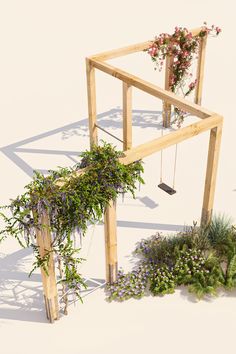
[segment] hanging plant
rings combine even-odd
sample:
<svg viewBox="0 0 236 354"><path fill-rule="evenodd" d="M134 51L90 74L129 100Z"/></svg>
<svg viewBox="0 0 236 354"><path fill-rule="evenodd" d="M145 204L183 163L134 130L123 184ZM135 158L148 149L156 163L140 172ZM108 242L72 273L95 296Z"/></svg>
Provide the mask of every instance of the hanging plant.
<svg viewBox="0 0 236 354"><path fill-rule="evenodd" d="M123 156L123 152L117 151L109 144L103 142L103 146L95 146L89 151L85 151L81 156L81 162L70 168L61 168L52 172L46 177L36 171L33 180L25 187L27 192L11 201L10 205L0 207L9 211L0 214L5 222L5 228L0 231L1 240L9 236L15 237L22 247L32 247L35 256L35 260L31 274L36 268L41 267L47 272L50 251L46 253L44 257L40 256L36 240L35 230L46 226L40 224L40 218L46 211L49 216L50 231L52 235L52 251L59 268L59 283L62 283L65 302L65 313L68 301L66 296L70 291L80 297L81 286L86 287L77 266L84 260L78 256L80 249L76 248L73 241L73 236L76 232L85 235L88 225L102 220L103 213L110 200L116 200L119 194L129 192L134 196L136 182L145 183L140 175L143 170L142 162L138 161L124 166L118 159ZM78 173L79 169L83 169L83 174Z"/></svg>
<svg viewBox="0 0 236 354"><path fill-rule="evenodd" d="M150 47L145 50L151 57L156 66L155 69L162 71L166 57L169 56L173 57L172 72L170 78L169 86L171 91L177 94L177 93L181 92L184 97L188 96L195 88L197 84L197 79L193 79L190 69L193 59L199 52L199 45L202 38L209 35L218 36L221 30L218 26L212 25L211 28L207 27L206 23L205 23L198 35L194 36L187 28L177 27L172 35L165 33L160 34L158 37L156 36ZM179 127L187 113L175 107L174 111L175 117L174 121ZM187 80L190 80L189 84L187 86Z"/></svg>

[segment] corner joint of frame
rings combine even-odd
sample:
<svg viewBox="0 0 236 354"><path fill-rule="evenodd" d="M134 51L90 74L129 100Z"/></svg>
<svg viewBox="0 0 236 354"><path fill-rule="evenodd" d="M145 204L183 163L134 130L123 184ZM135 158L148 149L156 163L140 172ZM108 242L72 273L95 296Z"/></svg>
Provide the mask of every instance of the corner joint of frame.
<svg viewBox="0 0 236 354"><path fill-rule="evenodd" d="M93 61L94 57L90 56L91 57L86 57L85 60L86 60L86 64L90 66L93 66Z"/></svg>
<svg viewBox="0 0 236 354"><path fill-rule="evenodd" d="M219 126L223 124L223 121L224 119L222 115L217 113L214 113L210 116L209 115L209 119L211 116L213 119L213 117L217 118L218 123L217 126Z"/></svg>

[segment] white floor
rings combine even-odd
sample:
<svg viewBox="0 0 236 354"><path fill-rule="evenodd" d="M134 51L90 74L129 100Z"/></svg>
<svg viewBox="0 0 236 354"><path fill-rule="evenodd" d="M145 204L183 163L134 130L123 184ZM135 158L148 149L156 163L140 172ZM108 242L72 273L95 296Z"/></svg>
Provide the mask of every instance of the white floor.
<svg viewBox="0 0 236 354"><path fill-rule="evenodd" d="M194 28L207 21L209 25L216 24L224 29L218 39L211 38L208 42L203 105L209 109L222 114L225 118L214 211L226 213L236 219L235 204L236 200L235 135L236 122L234 105L236 52L234 46L233 1L173 1L166 3L148 0L140 4L135 1L104 1L85 3L77 1L21 1L1 2L0 21L1 30L0 101L1 126L0 135L0 166L1 204L7 204L10 199L22 193L24 185L30 181L33 169L38 169L44 172L59 166L69 166L78 160L77 153L89 147L88 132L85 67L84 58L95 53L151 39L161 32L171 32L176 24ZM2 354L55 353L59 354L136 353L152 352L165 353L216 353L234 351L234 332L236 291L210 300L198 302L183 289L162 298L147 297L139 301L131 300L124 303L106 303L103 288L84 294L84 304L77 303L69 307L69 315L52 325L46 321L43 305L41 281L39 272L28 278L32 257L30 250L20 248L14 240L7 240L0 247L0 344ZM181 230L186 225L200 219L209 134L207 133L181 143L178 148L178 161L176 179L177 194L171 197L158 189L160 166L160 154L155 154L145 159L145 184L137 194L136 201L126 194L124 202L118 200L118 241L119 265L128 271L133 263L131 253L137 241L158 231L165 233ZM97 77L97 101L100 125L121 138L121 82L98 72ZM134 89L133 119L134 123L134 146L161 135L160 124L160 102ZM91 279L88 290L92 290L104 281L104 246L103 225L90 229L83 243L83 255L87 259L80 271ZM152 63L144 52L114 60L114 64L143 78L161 85L164 78L153 70ZM164 152L165 180L171 184L173 168L174 147ZM120 144L102 134L98 137L115 143L119 149ZM190 117L187 124L196 118Z"/></svg>

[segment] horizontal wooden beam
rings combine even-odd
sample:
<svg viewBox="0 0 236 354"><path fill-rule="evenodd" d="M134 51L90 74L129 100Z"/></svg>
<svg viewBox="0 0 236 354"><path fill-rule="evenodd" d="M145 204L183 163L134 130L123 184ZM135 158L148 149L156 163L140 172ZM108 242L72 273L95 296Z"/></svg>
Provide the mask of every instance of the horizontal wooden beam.
<svg viewBox="0 0 236 354"><path fill-rule="evenodd" d="M146 41L144 42L138 43L124 47L108 51L97 54L94 55L89 57L89 59L97 59L103 61L126 55L142 51L150 47L152 43L152 41Z"/></svg>
<svg viewBox="0 0 236 354"><path fill-rule="evenodd" d="M89 57L91 59L99 60L103 61L111 59L130 54L134 53L148 49L153 42L153 40L149 40L144 42L138 43L124 47L96 54ZM190 30L190 31L193 35L194 36L198 35L201 30L201 27L200 27Z"/></svg>
<svg viewBox="0 0 236 354"><path fill-rule="evenodd" d="M170 133L164 136L130 149L131 150L124 151L124 156L118 160L125 165L126 165L150 155L161 150L169 147L187 139L197 135L201 133L221 125L223 121L223 117L217 114L214 114L208 118L180 129L176 131ZM65 184L68 179L82 175L90 168L86 167L77 171L73 173L68 177L64 179L60 178L54 183L60 187L61 187Z"/></svg>
<svg viewBox="0 0 236 354"><path fill-rule="evenodd" d="M216 127L222 124L223 118L216 114L206 119L190 125L189 126L170 133L162 137L158 138L146 143L140 145L124 152L125 156L120 158L120 162L126 165L150 155L163 149L169 147L199 134L208 130Z"/></svg>
<svg viewBox="0 0 236 354"><path fill-rule="evenodd" d="M130 74L122 70L107 63L97 60L91 60L91 64L96 68L127 83L128 84L137 88L145 92L179 108L180 109L192 114L200 118L206 118L214 114L214 113L198 105L180 97L173 93L163 89L159 87L136 76Z"/></svg>

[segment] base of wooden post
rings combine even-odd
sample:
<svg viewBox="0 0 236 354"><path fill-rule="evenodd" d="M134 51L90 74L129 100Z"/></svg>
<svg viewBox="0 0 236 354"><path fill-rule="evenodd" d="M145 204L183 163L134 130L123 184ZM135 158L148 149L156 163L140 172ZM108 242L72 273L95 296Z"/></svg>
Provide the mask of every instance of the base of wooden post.
<svg viewBox="0 0 236 354"><path fill-rule="evenodd" d="M108 267L109 271L108 269L107 279L107 282L111 284L117 281L118 269L118 264L117 262L113 264L109 264Z"/></svg>
<svg viewBox="0 0 236 354"><path fill-rule="evenodd" d="M206 226L211 222L213 210L208 211L204 209L202 210L201 221L201 226L204 227Z"/></svg>
<svg viewBox="0 0 236 354"><path fill-rule="evenodd" d="M105 238L106 266L106 281L109 283L114 283L117 279L118 268L117 255L117 237L116 214L116 202L111 200L109 204L106 208L104 215L104 222Z"/></svg>
<svg viewBox="0 0 236 354"><path fill-rule="evenodd" d="M60 316L59 317L59 313L58 300L56 295L54 298L47 298L44 294L44 298L46 313L47 319L52 323L55 321L53 320L58 320Z"/></svg>
<svg viewBox="0 0 236 354"><path fill-rule="evenodd" d="M40 216L36 218L36 215L34 211L34 216L39 224L41 228L36 228L36 236L37 244L39 248L39 253L42 258L50 252L49 258L47 266L47 274L45 271L44 267L41 267L41 271L43 287L43 291L45 304L46 313L47 317L52 324L55 320L59 319L59 309L58 300L57 285L53 255L52 248L52 241L50 229L50 220L47 211L44 211Z"/></svg>

